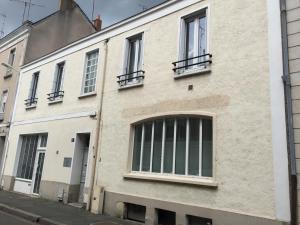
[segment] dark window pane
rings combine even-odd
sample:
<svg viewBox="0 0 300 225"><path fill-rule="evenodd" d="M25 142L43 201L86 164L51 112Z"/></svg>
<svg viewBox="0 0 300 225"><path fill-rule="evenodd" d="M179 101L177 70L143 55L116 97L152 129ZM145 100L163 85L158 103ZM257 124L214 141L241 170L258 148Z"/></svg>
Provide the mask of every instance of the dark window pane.
<svg viewBox="0 0 300 225"><path fill-rule="evenodd" d="M165 146L164 153L164 173L172 173L173 157L173 151L174 133L174 120L172 119L167 119L166 122Z"/></svg>
<svg viewBox="0 0 300 225"><path fill-rule="evenodd" d="M163 121L156 121L155 124L154 135L153 152L152 167L152 171L155 172L160 172L161 168L161 162L162 144L162 138L163 132L162 134L163 128Z"/></svg>
<svg viewBox="0 0 300 225"><path fill-rule="evenodd" d="M208 119L203 119L202 126L202 170L202 176L211 177L212 177L212 139L213 135L212 130L212 121Z"/></svg>
<svg viewBox="0 0 300 225"><path fill-rule="evenodd" d="M132 170L135 171L139 171L140 167L140 159L141 149L142 131L142 125L138 125L136 126L135 127L135 131L134 144L133 155Z"/></svg>
<svg viewBox="0 0 300 225"><path fill-rule="evenodd" d="M177 126L176 145L176 150L175 169L175 173L178 174L185 174L185 166L186 148L186 119L178 119L177 122Z"/></svg>
<svg viewBox="0 0 300 225"><path fill-rule="evenodd" d="M126 203L127 213L127 219L140 222L145 222L146 211L146 207L144 206L133 204Z"/></svg>
<svg viewBox="0 0 300 225"><path fill-rule="evenodd" d="M159 221L157 221L159 225L176 225L176 214L175 212L159 209L157 209L157 220Z"/></svg>
<svg viewBox="0 0 300 225"><path fill-rule="evenodd" d="M190 119L190 127L189 132L190 136L189 141L189 151L188 158L189 156L188 163L188 174L191 175L199 175L199 127L200 119Z"/></svg>
<svg viewBox="0 0 300 225"><path fill-rule="evenodd" d="M212 220L210 219L198 217L192 216L188 216L188 225L212 225Z"/></svg>
<svg viewBox="0 0 300 225"><path fill-rule="evenodd" d="M150 164L151 146L152 128L152 123L145 123L144 127L144 142L142 166L142 171L150 171Z"/></svg>

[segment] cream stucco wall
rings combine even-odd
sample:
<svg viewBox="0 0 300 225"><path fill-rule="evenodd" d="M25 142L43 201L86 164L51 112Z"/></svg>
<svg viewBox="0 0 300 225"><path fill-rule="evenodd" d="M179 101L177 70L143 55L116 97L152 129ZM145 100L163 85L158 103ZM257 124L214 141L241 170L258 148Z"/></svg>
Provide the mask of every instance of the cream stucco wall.
<svg viewBox="0 0 300 225"><path fill-rule="evenodd" d="M100 100L101 86L105 75L104 92L102 110L102 125L98 150L99 154L96 177L95 197L100 186L110 193L116 193L178 203L212 209L216 209L267 218L276 219L274 189L272 135L268 46L268 36L267 5L266 1L238 0L217 1L201 0L176 1L180 4L192 4L170 14L165 13L166 9L161 9L162 18L154 19L149 15L151 22L142 22L146 17L132 23L125 23L123 27L105 30L94 36L51 55L40 61L27 66L22 70L13 126L10 140L14 140L23 133L49 130L49 140L49 159L59 162L63 156L71 153L72 145L69 141L78 129L95 127L97 123L89 118L75 119L66 119L64 116L77 113L97 111ZM214 156L214 179L218 184L217 188L195 185L143 181L124 179L130 159L130 125L133 121L159 114L177 113L192 112L200 115L204 112L214 115ZM186 78L175 80L171 62L178 60L180 18L207 6L209 7L209 51L213 54L211 72ZM143 86L119 91L116 76L122 74L125 39L140 32L144 32L144 63L143 68L146 72ZM100 48L97 89L97 96L79 99L84 63L85 53L96 48ZM65 97L62 104L48 105L47 96L51 91L55 65L62 61L66 61L64 84ZM37 95L39 99L36 109L26 110L23 101L28 97L31 75L40 70L40 77ZM49 163L44 167L53 170L43 176L50 180L67 180L70 174L67 170L61 170ZM6 174L12 176L17 144L10 144ZM105 53L103 42L108 37L107 50L107 61L105 73L103 73ZM54 152L59 149L65 149L57 156ZM193 85L193 91L188 90L188 85ZM31 125L25 123L32 120L36 122ZM97 208L97 202L92 206Z"/></svg>
<svg viewBox="0 0 300 225"><path fill-rule="evenodd" d="M139 196L167 201L220 209L276 219L275 211L273 169L272 162L272 144L268 58L267 15L266 1L202 1L189 7L145 25L111 38L108 44L108 60L103 105L103 128L100 138L101 142L100 151L101 162L98 168L97 185L104 187L106 191ZM215 124L215 178L219 187L215 189L199 186L181 185L123 179L123 175L127 173L127 164L129 160L130 123L141 117L150 117L156 113L165 114L182 111L206 112L216 114ZM210 51L213 55L213 63L211 67L211 73L178 80L174 80L174 76L171 63L178 59L179 29L180 17L198 10L209 5L209 39ZM119 91L116 76L121 74L122 66L122 60L125 38L140 32L144 32L144 63L143 68L146 72L143 87ZM194 86L194 91L187 91L190 84Z"/></svg>

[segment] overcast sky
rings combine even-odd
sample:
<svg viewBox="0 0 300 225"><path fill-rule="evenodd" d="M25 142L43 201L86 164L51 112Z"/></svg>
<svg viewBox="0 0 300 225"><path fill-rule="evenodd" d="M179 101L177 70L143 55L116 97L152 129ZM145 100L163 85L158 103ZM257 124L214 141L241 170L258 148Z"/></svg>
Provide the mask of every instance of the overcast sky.
<svg viewBox="0 0 300 225"><path fill-rule="evenodd" d="M104 27L135 14L141 11L146 8L149 8L162 2L166 0L95 0L95 15L100 14L102 19ZM6 18L4 30L5 35L21 25L22 21L23 14L24 8L24 4L18 1L31 1L29 0L0 0L0 30L2 29L3 17L1 14L5 14ZM33 4L43 5L43 7L37 6L31 6L29 20L36 21L54 12L58 9L59 4L59 0L31 0ZM81 7L85 11L89 18L91 18L92 10L92 0L75 0Z"/></svg>

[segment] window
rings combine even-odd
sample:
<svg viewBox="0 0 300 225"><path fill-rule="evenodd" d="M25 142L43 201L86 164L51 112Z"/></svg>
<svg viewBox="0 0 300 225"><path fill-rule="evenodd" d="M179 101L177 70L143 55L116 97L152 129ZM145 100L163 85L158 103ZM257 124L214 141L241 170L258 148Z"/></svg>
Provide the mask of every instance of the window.
<svg viewBox="0 0 300 225"><path fill-rule="evenodd" d="M20 178L31 180L33 177L34 166L36 159L37 152L44 151L46 150L47 144L47 138L48 138L47 134L42 134L44 135L25 135L21 136L21 147L19 160L18 165L17 173L17 177ZM39 180L42 177L38 177Z"/></svg>
<svg viewBox="0 0 300 225"><path fill-rule="evenodd" d="M83 85L83 91L82 89L83 94L92 93L90 92L95 92L96 83L97 69L98 59L99 51L97 50L86 54L86 61L84 78Z"/></svg>
<svg viewBox="0 0 300 225"><path fill-rule="evenodd" d="M49 101L53 101L57 99L58 98L62 98L64 95L64 91L62 89L63 78L64 72L65 63L63 62L58 64L57 63L56 70L53 83L52 92L53 93L48 94L48 99Z"/></svg>
<svg viewBox="0 0 300 225"><path fill-rule="evenodd" d="M181 54L180 56L181 60L177 62L173 63L175 67L173 70L178 73L182 73L186 70L193 69L206 68L208 63L211 63L211 56L207 50L207 21L206 10L202 10L201 12L194 14L183 19L181 45Z"/></svg>
<svg viewBox="0 0 300 225"><path fill-rule="evenodd" d="M144 206L134 204L126 203L126 213L125 217L126 219L144 223L145 222L146 212L146 207Z"/></svg>
<svg viewBox="0 0 300 225"><path fill-rule="evenodd" d="M0 113L4 113L5 111L6 101L7 103L8 91L6 90L4 91L3 91L1 99L1 103L0 108L1 106L0 110Z"/></svg>
<svg viewBox="0 0 300 225"><path fill-rule="evenodd" d="M9 55L8 64L9 66L13 66L15 60L16 50L15 48L11 50ZM6 74L7 76L12 74L12 69L10 68L7 69L7 74Z"/></svg>
<svg viewBox="0 0 300 225"><path fill-rule="evenodd" d="M171 117L169 118L157 119L153 121L149 121L135 125L134 128L134 137L132 163L132 171L136 171L154 173L170 174L190 176L212 177L213 173L212 168L213 158L213 132L212 128L213 124L211 118L187 117Z"/></svg>
<svg viewBox="0 0 300 225"><path fill-rule="evenodd" d="M36 93L37 91L38 82L39 76L39 72L37 72L33 74L32 78L31 85L28 98L29 99L25 100L25 104L28 108L29 107L37 103Z"/></svg>
<svg viewBox="0 0 300 225"><path fill-rule="evenodd" d="M139 83L143 80L144 76L144 71L142 71L142 61L143 55L142 57L143 41L143 35L142 33L127 39L127 46L125 58L125 73L124 75L118 76L119 80L118 82L121 87L124 86L131 84Z"/></svg>
<svg viewBox="0 0 300 225"><path fill-rule="evenodd" d="M22 137L21 151L19 160L17 173L17 177L20 178L31 180L33 175L34 164L36 155L38 140L38 135L27 135Z"/></svg>
<svg viewBox="0 0 300 225"><path fill-rule="evenodd" d="M192 216L187 216L188 220L188 225L212 225L212 220L210 219L198 217Z"/></svg>
<svg viewBox="0 0 300 225"><path fill-rule="evenodd" d="M160 225L176 225L176 214L175 212L159 209L156 210L157 214L157 224Z"/></svg>

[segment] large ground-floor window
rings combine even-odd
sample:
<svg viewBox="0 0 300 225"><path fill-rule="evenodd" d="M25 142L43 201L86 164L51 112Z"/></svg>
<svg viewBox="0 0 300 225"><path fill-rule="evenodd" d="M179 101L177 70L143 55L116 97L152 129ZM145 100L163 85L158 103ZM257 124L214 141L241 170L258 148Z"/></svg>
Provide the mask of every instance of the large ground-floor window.
<svg viewBox="0 0 300 225"><path fill-rule="evenodd" d="M21 147L19 161L18 163L17 176L19 178L30 180L32 180L36 158L37 152L37 150L45 150L47 143L47 135L24 135L22 136L21 137Z"/></svg>
<svg viewBox="0 0 300 225"><path fill-rule="evenodd" d="M153 120L137 124L134 127L134 140L132 164L132 171L181 175L192 176L212 177L213 173L213 126L211 118L194 117L173 117Z"/></svg>

